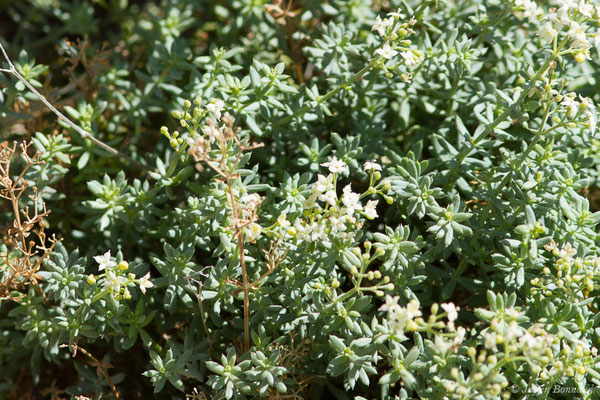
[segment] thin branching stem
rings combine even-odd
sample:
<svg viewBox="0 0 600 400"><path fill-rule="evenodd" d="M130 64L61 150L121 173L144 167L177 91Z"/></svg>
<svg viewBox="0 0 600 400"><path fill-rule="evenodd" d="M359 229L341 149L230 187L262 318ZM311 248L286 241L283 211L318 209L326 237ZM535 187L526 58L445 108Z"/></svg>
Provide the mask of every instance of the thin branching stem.
<svg viewBox="0 0 600 400"><path fill-rule="evenodd" d="M116 157L118 157L143 170L149 170L149 167L120 152L116 149L93 136L92 134L73 122L55 107L20 74L12 62L0 41L0 50L10 68L8 69L0 69L0 72L8 73L16 77L20 81L45 105L61 120L78 133L81 137L90 141L95 145L101 148Z"/></svg>

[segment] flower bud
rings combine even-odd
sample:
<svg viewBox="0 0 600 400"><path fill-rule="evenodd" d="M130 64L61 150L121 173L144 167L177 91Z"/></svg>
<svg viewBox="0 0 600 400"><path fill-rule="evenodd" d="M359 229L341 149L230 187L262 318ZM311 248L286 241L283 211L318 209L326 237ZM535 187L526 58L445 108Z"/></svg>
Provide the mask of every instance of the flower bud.
<svg viewBox="0 0 600 400"><path fill-rule="evenodd" d="M189 100L185 100L184 103L184 107L187 109L191 107L191 102Z"/></svg>
<svg viewBox="0 0 600 400"><path fill-rule="evenodd" d="M96 283L96 279L94 275L92 274L88 275L88 276L86 280L88 284L92 285Z"/></svg>
<svg viewBox="0 0 600 400"><path fill-rule="evenodd" d="M117 266L118 269L123 271L127 270L129 266L128 262L123 260Z"/></svg>

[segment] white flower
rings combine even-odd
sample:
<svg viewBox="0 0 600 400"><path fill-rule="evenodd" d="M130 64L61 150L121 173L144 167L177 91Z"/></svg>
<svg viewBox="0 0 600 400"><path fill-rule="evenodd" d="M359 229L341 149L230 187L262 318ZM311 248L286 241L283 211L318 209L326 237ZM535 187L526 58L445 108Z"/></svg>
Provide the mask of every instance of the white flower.
<svg viewBox="0 0 600 400"><path fill-rule="evenodd" d="M577 111L579 107L579 102L575 100L574 95L573 97L569 96L564 97L564 98L560 104L564 107L568 109L567 117L572 117Z"/></svg>
<svg viewBox="0 0 600 400"><path fill-rule="evenodd" d="M304 209L311 209L318 206L318 204L316 203L318 195L313 193L314 194L312 194L302 201L302 205Z"/></svg>
<svg viewBox="0 0 600 400"><path fill-rule="evenodd" d="M319 196L319 200L329 203L331 206L335 206L337 203L337 195L335 191L334 190L330 190Z"/></svg>
<svg viewBox="0 0 600 400"><path fill-rule="evenodd" d="M512 342L514 338L515 339L519 337L524 334L524 329L517 324L516 321L511 321L511 322L508 326L508 327L504 333L504 338L506 342Z"/></svg>
<svg viewBox="0 0 600 400"><path fill-rule="evenodd" d="M347 171L348 168L345 162L341 160L338 160L337 157L333 156L329 161L321 164L321 166L327 167L331 173L340 173L346 171Z"/></svg>
<svg viewBox="0 0 600 400"><path fill-rule="evenodd" d="M457 311L458 311L457 307L452 303L443 303L445 304L441 304L442 309L448 314L447 317L449 321L454 321L457 319L458 315Z"/></svg>
<svg viewBox="0 0 600 400"><path fill-rule="evenodd" d="M119 293L120 291L121 284L123 283L124 278L120 276L118 276L112 271L108 271L105 279L104 286L111 292L115 293Z"/></svg>
<svg viewBox="0 0 600 400"><path fill-rule="evenodd" d="M412 68L418 65L420 61L420 58L416 57L414 53L409 51L405 52L401 52L400 54L404 60L405 65L409 68Z"/></svg>
<svg viewBox="0 0 600 400"><path fill-rule="evenodd" d="M578 8L579 13L588 18L591 18L594 11L594 7L593 5L586 2L586 0L580 0Z"/></svg>
<svg viewBox="0 0 600 400"><path fill-rule="evenodd" d="M249 224L246 228L244 232L245 233L246 241L250 242L254 242L259 237L262 232L262 227L258 224L254 222Z"/></svg>
<svg viewBox="0 0 600 400"><path fill-rule="evenodd" d="M387 29L393 25L394 21L395 20L389 19L381 19L380 16L376 16L376 21L374 25L371 30L376 30L381 37L385 36L387 32Z"/></svg>
<svg viewBox="0 0 600 400"><path fill-rule="evenodd" d="M573 40L571 47L582 49L586 49L591 46L587 40L587 36L585 32L587 30L587 26L578 23L574 21L570 21L569 29L566 34Z"/></svg>
<svg viewBox="0 0 600 400"><path fill-rule="evenodd" d="M575 0L560 0L557 2L559 7L568 9L566 10L577 8L578 6Z"/></svg>
<svg viewBox="0 0 600 400"><path fill-rule="evenodd" d="M378 203L378 200L369 200L366 205L364 209L364 212L366 217L371 220L378 217L377 210L376 212L376 207Z"/></svg>
<svg viewBox="0 0 600 400"><path fill-rule="evenodd" d="M414 318L422 316L422 314L420 310L420 303L418 299L413 299L411 300L410 300L406 307L407 311L407 314L410 319L414 319Z"/></svg>
<svg viewBox="0 0 600 400"><path fill-rule="evenodd" d="M212 125L206 125L201 127L202 133L208 137L210 142L212 143L217 139L223 136L222 135L222 134L213 123Z"/></svg>
<svg viewBox="0 0 600 400"><path fill-rule="evenodd" d="M324 175L319 174L317 178L317 182L313 184L313 191L317 193L323 193L332 189L333 189L333 175L329 174L326 178Z"/></svg>
<svg viewBox="0 0 600 400"><path fill-rule="evenodd" d="M279 226L286 228L284 227L288 227L291 225L290 221L287 220L287 215L284 213L283 213L278 217L277 222Z"/></svg>
<svg viewBox="0 0 600 400"><path fill-rule="evenodd" d="M523 17L527 18L531 23L535 22L538 15L542 14L542 10L538 9L537 5L534 1L530 0L516 0L515 5L523 10Z"/></svg>
<svg viewBox="0 0 600 400"><path fill-rule="evenodd" d="M557 34L557 31L555 30L550 22L546 22L542 28L538 33L539 37L549 43L553 42L553 41Z"/></svg>
<svg viewBox="0 0 600 400"><path fill-rule="evenodd" d="M504 312L506 316L512 319L516 319L524 315L525 313L522 311L520 311L513 307L509 307L511 308L506 308Z"/></svg>
<svg viewBox="0 0 600 400"><path fill-rule="evenodd" d="M404 14L399 12L401 10L399 10L395 12L391 12L387 14L389 16L398 19L404 19L406 16Z"/></svg>
<svg viewBox="0 0 600 400"><path fill-rule="evenodd" d="M363 166L364 170L368 172L371 171L381 171L382 169L382 168L377 162L373 161L366 161Z"/></svg>
<svg viewBox="0 0 600 400"><path fill-rule="evenodd" d="M452 348L453 344L452 342L449 342L444 339L441 335L437 335L435 336L435 340L434 342L435 346L440 353L445 354Z"/></svg>
<svg viewBox="0 0 600 400"><path fill-rule="evenodd" d="M490 331L488 331L485 335L484 340L485 338L484 345L486 348L491 350L495 350L497 345L497 336L496 332Z"/></svg>
<svg viewBox="0 0 600 400"><path fill-rule="evenodd" d="M588 126L590 130L592 135L595 135L595 131L597 124L597 119L595 113L591 111L587 110L586 109L586 114L588 117Z"/></svg>
<svg viewBox="0 0 600 400"><path fill-rule="evenodd" d="M101 271L105 269L110 269L116 266L115 262L111 260L111 256L110 251L107 251L106 253L102 255L94 256L94 259L99 265L98 269Z"/></svg>
<svg viewBox="0 0 600 400"><path fill-rule="evenodd" d="M385 43L382 48L376 50L375 53L386 59L390 59L399 53L396 50L392 49L389 43Z"/></svg>
<svg viewBox="0 0 600 400"><path fill-rule="evenodd" d="M138 283L143 294L145 294L147 288L151 288L155 285L150 281L150 273L148 272L147 274L142 277L138 280Z"/></svg>
<svg viewBox="0 0 600 400"><path fill-rule="evenodd" d="M222 113L221 113L224 108L225 105L223 101L219 99L211 99L211 101L206 105L206 109L210 112L219 120L221 119Z"/></svg>
<svg viewBox="0 0 600 400"><path fill-rule="evenodd" d="M579 95L579 98L581 102L581 106L585 109L595 109L595 107L593 103L590 98Z"/></svg>
<svg viewBox="0 0 600 400"><path fill-rule="evenodd" d="M380 307L379 311L389 311L398 305L399 296L391 297L393 296L387 295L386 296L384 305Z"/></svg>
<svg viewBox="0 0 600 400"><path fill-rule="evenodd" d="M342 202L346 208L346 215L352 215L355 211L359 211L363 208L360 202L360 195L356 193L352 192L350 184L346 185L343 190Z"/></svg>

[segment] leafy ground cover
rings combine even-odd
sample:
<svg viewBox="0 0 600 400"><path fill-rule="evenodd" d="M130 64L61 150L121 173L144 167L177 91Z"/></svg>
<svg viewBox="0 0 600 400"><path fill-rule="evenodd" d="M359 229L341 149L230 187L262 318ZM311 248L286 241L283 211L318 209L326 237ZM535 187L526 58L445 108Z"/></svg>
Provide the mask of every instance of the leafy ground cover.
<svg viewBox="0 0 600 400"><path fill-rule="evenodd" d="M600 38L600 3L583 0L536 1L263 0L138 2L123 0L11 0L0 2L0 234L0 399L68 398L271 399L524 399L597 398L600 384L598 202L600 142L596 137Z"/></svg>

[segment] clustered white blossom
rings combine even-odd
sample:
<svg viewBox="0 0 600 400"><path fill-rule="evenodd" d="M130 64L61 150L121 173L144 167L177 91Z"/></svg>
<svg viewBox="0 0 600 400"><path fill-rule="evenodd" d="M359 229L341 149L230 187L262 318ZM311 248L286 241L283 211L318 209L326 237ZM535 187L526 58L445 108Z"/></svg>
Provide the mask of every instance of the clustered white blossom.
<svg viewBox="0 0 600 400"><path fill-rule="evenodd" d="M406 22L401 23L400 20L405 19L405 15L399 12L389 12L387 18L376 17L375 23L372 28L372 31L376 31L383 40L382 46L375 50L375 55L381 57L381 61L378 66L385 71L386 75L391 76L390 71L397 67L386 65L386 61L392 60L400 53L405 66L410 69L416 67L423 59L421 51L414 50L409 47L410 41L401 40L414 32L411 27L416 24L416 20L413 18ZM410 75L406 73L401 75L403 80L410 81Z"/></svg>
<svg viewBox="0 0 600 400"><path fill-rule="evenodd" d="M600 258L593 256L583 258L575 257L577 250L567 243L561 249L553 240L544 247L556 257L553 267L544 267L540 276L533 278L530 282L532 286L531 291L532 294L540 293L546 296L551 296L559 293L566 298L572 301L582 300L588 297L589 293L594 290L594 278L600 274Z"/></svg>
<svg viewBox="0 0 600 400"><path fill-rule="evenodd" d="M557 8L550 8L545 16L544 11L534 0L515 0L513 4L516 10L531 23L541 20L543 24L537 35L545 42L555 44L561 33L566 26L566 38L570 47L565 52L573 55L576 60L580 63L591 59L590 50L593 45L597 46L600 42L600 35L597 31L591 31L588 22L594 22L597 26L600 15L600 6L596 6L589 1L583 0L560 0L556 2Z"/></svg>
<svg viewBox="0 0 600 400"><path fill-rule="evenodd" d="M362 215L368 219L378 218L377 208L378 200L369 200L363 205L361 198L366 195L353 192L351 184L344 186L341 197L337 191L337 181L339 174L348 172L348 165L333 155L327 162L320 164L331 172L327 175L318 174L317 181L312 184L310 193L303 203L303 207L306 211L308 218L300 218L295 221L292 228L286 231L293 233L299 241L315 242L324 240L330 235L348 241L353 240L356 232L361 226L356 214ZM371 161L366 163L364 168L368 172L381 170L380 165L375 162ZM371 193L375 193L375 189L371 187ZM284 219L286 223L290 222Z"/></svg>
<svg viewBox="0 0 600 400"><path fill-rule="evenodd" d="M109 250L102 255L94 256L94 260L98 263L98 267L99 271L106 271L102 274L98 275L90 274L86 280L91 285L95 284L98 279L104 279L103 286L105 290L113 296L117 300L121 298L130 299L131 295L129 287L137 284L144 295L147 289L155 286L150 279L150 272L142 277L137 279L134 273L125 273L130 266L126 261L122 261L117 264L112 258Z"/></svg>
<svg viewBox="0 0 600 400"><path fill-rule="evenodd" d="M403 335L405 331L411 331L416 330L418 326L414 320L422 315L420 308L420 303L418 299L411 299L404 308L398 304L399 296L394 296L386 295L385 304L378 309L381 311L387 312L388 325L391 331L392 331L398 335Z"/></svg>
<svg viewBox="0 0 600 400"><path fill-rule="evenodd" d="M430 332L435 329L434 345L440 353L447 354L450 350L455 349L464 342L466 335L466 330L462 327L455 328L455 322L458 317L458 312L459 308L452 303L445 303L440 306L446 313L447 323L438 320L437 312L439 307L436 303L432 307L432 315L427 323L423 320L418 299L411 299L404 308L398 304L399 296L394 297L386 295L385 304L378 309L387 313L387 320L389 329L397 336L402 336L405 332L410 331L424 330ZM445 328L448 332L446 333L442 332Z"/></svg>

